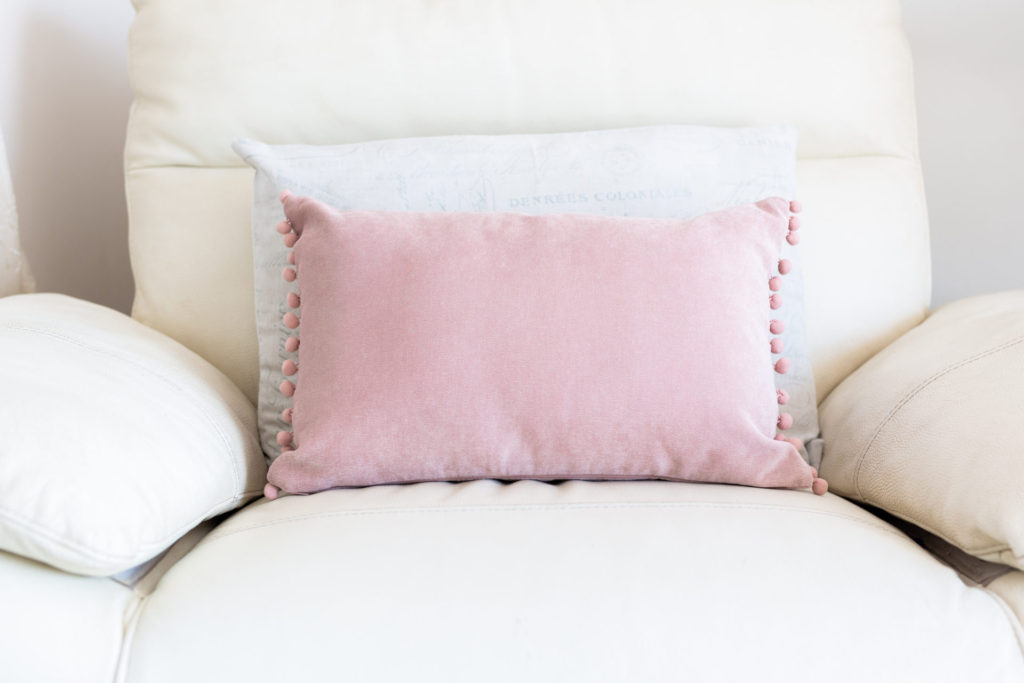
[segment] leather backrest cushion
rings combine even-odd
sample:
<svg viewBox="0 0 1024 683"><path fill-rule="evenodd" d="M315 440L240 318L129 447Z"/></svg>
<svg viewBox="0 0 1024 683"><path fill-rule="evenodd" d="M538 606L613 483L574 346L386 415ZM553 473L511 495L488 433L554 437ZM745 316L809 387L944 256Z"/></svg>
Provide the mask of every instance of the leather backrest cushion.
<svg viewBox="0 0 1024 683"><path fill-rule="evenodd" d="M130 69L135 98L128 131L126 157L132 263L137 285L133 316L192 348L228 374L254 400L258 383L250 225L253 174L231 150L231 140L246 136L272 143L334 144L384 138L466 133L553 132L660 124L748 125L793 124L799 128L798 195L805 205L803 238L809 342L820 397L869 356L924 317L930 294L927 222L917 150L911 67L896 0L647 0L589 3L572 0L477 0L369 2L326 0L135 0L138 13L130 34Z"/></svg>

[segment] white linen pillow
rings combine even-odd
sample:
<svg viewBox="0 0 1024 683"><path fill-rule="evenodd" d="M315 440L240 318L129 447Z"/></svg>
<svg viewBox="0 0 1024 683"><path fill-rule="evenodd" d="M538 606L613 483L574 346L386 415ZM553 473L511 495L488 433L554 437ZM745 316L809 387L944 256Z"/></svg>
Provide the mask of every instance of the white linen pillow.
<svg viewBox="0 0 1024 683"><path fill-rule="evenodd" d="M10 361L0 365L0 403L5 409L5 433L0 445L0 548L74 573L110 576L158 555L200 522L259 496L265 483L266 465L256 437L254 407L230 380L204 360L176 342L113 310L60 295L38 294L0 298L0 354Z"/></svg>
<svg viewBox="0 0 1024 683"><path fill-rule="evenodd" d="M312 197L340 209L438 211L510 211L530 214L587 213L620 216L693 218L698 215L775 196L794 197L797 133L794 127L725 128L693 126L654 126L639 128L553 134L409 138L330 146L270 145L248 140L235 141L234 150L256 169L253 211L254 277L260 362L259 415L261 443L271 460L281 453L276 434L287 427L280 416L289 403L279 392L283 363L295 357L285 346L289 330L282 325L289 285L280 278L287 254L274 227L284 218L278 197L284 189ZM790 395L786 409L795 422L785 433L806 443L805 457L815 466L821 457L814 379L808 354L803 306L803 286L798 250L785 243L782 255L795 265L792 274L783 279L781 296L785 304L774 315L784 324L788 342L783 354L793 362L790 371L778 377L777 387Z"/></svg>

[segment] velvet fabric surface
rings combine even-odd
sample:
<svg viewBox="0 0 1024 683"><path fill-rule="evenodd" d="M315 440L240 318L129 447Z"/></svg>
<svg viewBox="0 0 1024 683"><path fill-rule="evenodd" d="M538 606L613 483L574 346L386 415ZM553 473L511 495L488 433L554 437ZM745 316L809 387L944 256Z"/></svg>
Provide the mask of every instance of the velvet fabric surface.
<svg viewBox="0 0 1024 683"><path fill-rule="evenodd" d="M283 391L294 396L291 432L281 432L286 451L270 467L269 482L286 492L305 493L334 487L431 480L506 479L658 479L719 482L772 487L810 487L815 475L790 442L775 439L779 415L770 350L769 279L776 274L779 251L789 223L789 201L771 199L682 221L569 214L544 216L498 213L339 212L312 198L285 195L284 208L292 229L284 243L294 245L287 281L298 275L300 315L286 314L285 326L297 329L298 365L287 368Z"/></svg>
<svg viewBox="0 0 1024 683"><path fill-rule="evenodd" d="M287 427L279 417L290 402L278 392L282 363L292 357L283 347L288 331L281 322L290 285L279 278L287 255L272 227L284 217L278 196L287 189L317 199L339 210L457 211L470 212L508 211L537 215L570 213L688 219L713 211L773 197L794 197L797 130L788 126L730 128L677 125L538 134L462 135L377 140L329 146L301 144L270 145L250 140L236 140L233 149L255 169L252 209L254 276L259 363L258 412L261 442L270 461L282 453L276 434ZM786 409L794 420L786 435L806 442L805 458L814 466L820 459L817 398L808 347L800 248L783 243L782 255L794 264L778 291L787 304L772 314L786 326L785 355L792 363L787 373L775 377L776 387L789 395Z"/></svg>

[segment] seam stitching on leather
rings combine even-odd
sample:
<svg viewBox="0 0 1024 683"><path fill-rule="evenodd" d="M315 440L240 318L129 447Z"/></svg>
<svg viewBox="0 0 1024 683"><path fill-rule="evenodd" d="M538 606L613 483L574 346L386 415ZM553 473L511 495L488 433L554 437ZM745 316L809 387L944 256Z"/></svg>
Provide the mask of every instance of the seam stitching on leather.
<svg viewBox="0 0 1024 683"><path fill-rule="evenodd" d="M1022 656L1022 660L1024 660L1024 627L1015 611L1010 607L1002 597L988 587L980 585L976 587L985 593L995 601L1006 617L1013 632Z"/></svg>
<svg viewBox="0 0 1024 683"><path fill-rule="evenodd" d="M82 559L97 562L133 561L137 564L146 561L151 558L139 556L165 549L197 525L224 510L219 509L226 505L231 505L232 509L241 501L255 498L262 494L262 490L253 490L222 500L208 508L199 519L181 525L169 533L170 541L152 541L140 546L140 551L129 554L117 554L100 552L63 537L57 532L32 521L28 517L7 508L0 507L0 519L7 523L27 530L33 534L40 536L50 543L78 553Z"/></svg>
<svg viewBox="0 0 1024 683"><path fill-rule="evenodd" d="M907 393L889 412L875 430L870 439L858 457L854 473L854 483L857 494L862 501L875 504L872 499L864 495L861 485L861 471L867 455L874 445L883 430L906 405L920 394L923 390L942 377L965 366L1018 344L1024 342L1024 336L1021 336L993 348L959 361L935 373L921 382Z"/></svg>
<svg viewBox="0 0 1024 683"><path fill-rule="evenodd" d="M125 169L126 176L145 171L171 169L198 170L215 170L254 169L246 164L202 163L156 163L126 164ZM884 152L866 152L860 153L797 157L796 162L829 162L838 160L865 159L895 160L919 165L919 159L914 156L902 153ZM257 152L250 155L253 159L267 159L276 160L281 158L268 153ZM127 128L127 137L131 143L133 128L131 119ZM133 109L138 100L133 100L132 105ZM319 157L307 157L313 159Z"/></svg>
<svg viewBox="0 0 1024 683"><path fill-rule="evenodd" d="M904 533L882 522L877 523L849 515L800 507L750 504L710 503L639 503L588 503L444 507L382 508L363 510L348 510L309 514L279 519L221 532L215 529L204 539L204 543L244 532L314 519L324 519L336 517L458 512L535 512L555 510L569 511L593 509L626 509L718 508L756 510L770 512L792 512L805 513L842 519L880 530L907 541L913 543Z"/></svg>
<svg viewBox="0 0 1024 683"><path fill-rule="evenodd" d="M6 323L1 326L6 329L47 336L74 345L100 355L122 361L151 376L156 378L189 401L193 405L208 403L205 399L201 400L195 393L187 390L166 376L149 368L135 360L89 344L56 331L24 326L18 324ZM206 411L199 408L198 412L219 437L228 454L234 481L234 490L239 490L243 485L241 474L236 456L241 455L231 445L230 441L220 426L210 416ZM237 418L234 411L230 411L233 417Z"/></svg>
<svg viewBox="0 0 1024 683"><path fill-rule="evenodd" d="M134 640L143 611L148 602L149 595L140 595L133 591L136 603L126 622L122 627L121 642L114 673L114 683L122 683L126 680L129 661Z"/></svg>

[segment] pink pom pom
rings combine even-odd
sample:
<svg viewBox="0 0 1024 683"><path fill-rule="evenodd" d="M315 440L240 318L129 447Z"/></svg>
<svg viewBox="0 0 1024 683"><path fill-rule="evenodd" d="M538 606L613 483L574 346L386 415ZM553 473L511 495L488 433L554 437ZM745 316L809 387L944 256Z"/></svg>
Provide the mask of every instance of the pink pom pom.
<svg viewBox="0 0 1024 683"><path fill-rule="evenodd" d="M279 386L279 389L282 395L289 398L293 396L295 391L295 385L291 382L287 380L283 380Z"/></svg>
<svg viewBox="0 0 1024 683"><path fill-rule="evenodd" d="M798 232L789 232L786 237L786 241L791 245L797 245L800 241L800 236Z"/></svg>
<svg viewBox="0 0 1024 683"><path fill-rule="evenodd" d="M295 292L288 292L286 299L287 305L292 308L298 308L301 303L300 297Z"/></svg>
<svg viewBox="0 0 1024 683"><path fill-rule="evenodd" d="M826 494L828 490L828 485L827 481L821 478L815 478L812 485L812 490L815 495L822 496Z"/></svg>
<svg viewBox="0 0 1024 683"><path fill-rule="evenodd" d="M772 334L779 334L783 333L785 329L785 324L781 321L773 318L770 322L769 329Z"/></svg>
<svg viewBox="0 0 1024 683"><path fill-rule="evenodd" d="M283 235L291 232L291 225L286 221L280 221L276 226L276 231Z"/></svg>
<svg viewBox="0 0 1024 683"><path fill-rule="evenodd" d="M781 307L783 302L781 296L777 294L772 294L769 298L769 303L771 309L775 310Z"/></svg>
<svg viewBox="0 0 1024 683"><path fill-rule="evenodd" d="M289 252L287 256L287 262L292 265L295 265L295 253L293 252Z"/></svg>
<svg viewBox="0 0 1024 683"><path fill-rule="evenodd" d="M274 500L278 497L280 490L275 486L269 483L267 483L264 488L264 496L269 500Z"/></svg>
<svg viewBox="0 0 1024 683"><path fill-rule="evenodd" d="M787 437L783 434L781 433L777 433L774 438L774 440L779 441L788 441Z"/></svg>
<svg viewBox="0 0 1024 683"><path fill-rule="evenodd" d="M799 452L803 445L802 441L800 439L793 437L787 439L788 442Z"/></svg>
<svg viewBox="0 0 1024 683"><path fill-rule="evenodd" d="M287 282L292 282L296 280L297 274L295 270L291 268L285 268L282 273L283 279Z"/></svg>
<svg viewBox="0 0 1024 683"><path fill-rule="evenodd" d="M293 360L289 359L282 362L282 371L285 376L291 376L296 374L298 370L296 363Z"/></svg>
<svg viewBox="0 0 1024 683"><path fill-rule="evenodd" d="M298 327L300 322L298 317L293 313L289 312L284 315L282 319L285 326L290 329L294 329Z"/></svg>
<svg viewBox="0 0 1024 683"><path fill-rule="evenodd" d="M289 337L285 343L285 347L286 351L291 352L295 352L299 347L300 341L298 337Z"/></svg>
<svg viewBox="0 0 1024 683"><path fill-rule="evenodd" d="M802 210L802 204L798 201L794 200L790 202L790 211L793 213L800 213Z"/></svg>
<svg viewBox="0 0 1024 683"><path fill-rule="evenodd" d="M780 290L782 285L782 277L774 276L769 279L768 284L769 289L774 292Z"/></svg>
<svg viewBox="0 0 1024 683"><path fill-rule="evenodd" d="M281 416L282 421L288 424L292 424L293 415L292 408L287 408L282 411Z"/></svg>
<svg viewBox="0 0 1024 683"><path fill-rule="evenodd" d="M279 197L280 202L284 203L293 193L289 190L284 190Z"/></svg>
<svg viewBox="0 0 1024 683"><path fill-rule="evenodd" d="M782 430L786 430L791 428L793 424L793 419L791 414L785 413L781 413L778 418L777 423L778 428Z"/></svg>
<svg viewBox="0 0 1024 683"><path fill-rule="evenodd" d="M779 354L783 351L784 345L782 339L778 337L773 337L770 342L770 347L771 353L775 354Z"/></svg>
<svg viewBox="0 0 1024 683"><path fill-rule="evenodd" d="M777 402L779 405L783 405L787 404L789 399L789 395L787 391L783 389L777 389Z"/></svg>
<svg viewBox="0 0 1024 683"><path fill-rule="evenodd" d="M278 431L276 438L277 443L282 446L289 445L292 441L292 433L288 431Z"/></svg>
<svg viewBox="0 0 1024 683"><path fill-rule="evenodd" d="M785 275L792 271L792 263L787 259L781 259L778 263L778 270L780 274Z"/></svg>
<svg viewBox="0 0 1024 683"><path fill-rule="evenodd" d="M294 247L298 239L298 235L294 233L289 233L283 236L283 241L284 245L288 248Z"/></svg>
<svg viewBox="0 0 1024 683"><path fill-rule="evenodd" d="M775 371L780 374L785 374L789 370L791 366L791 361L787 358L781 358L775 363L774 367Z"/></svg>
<svg viewBox="0 0 1024 683"><path fill-rule="evenodd" d="M789 230L792 231L799 230L801 225L800 220L798 216L792 216L789 220Z"/></svg>

